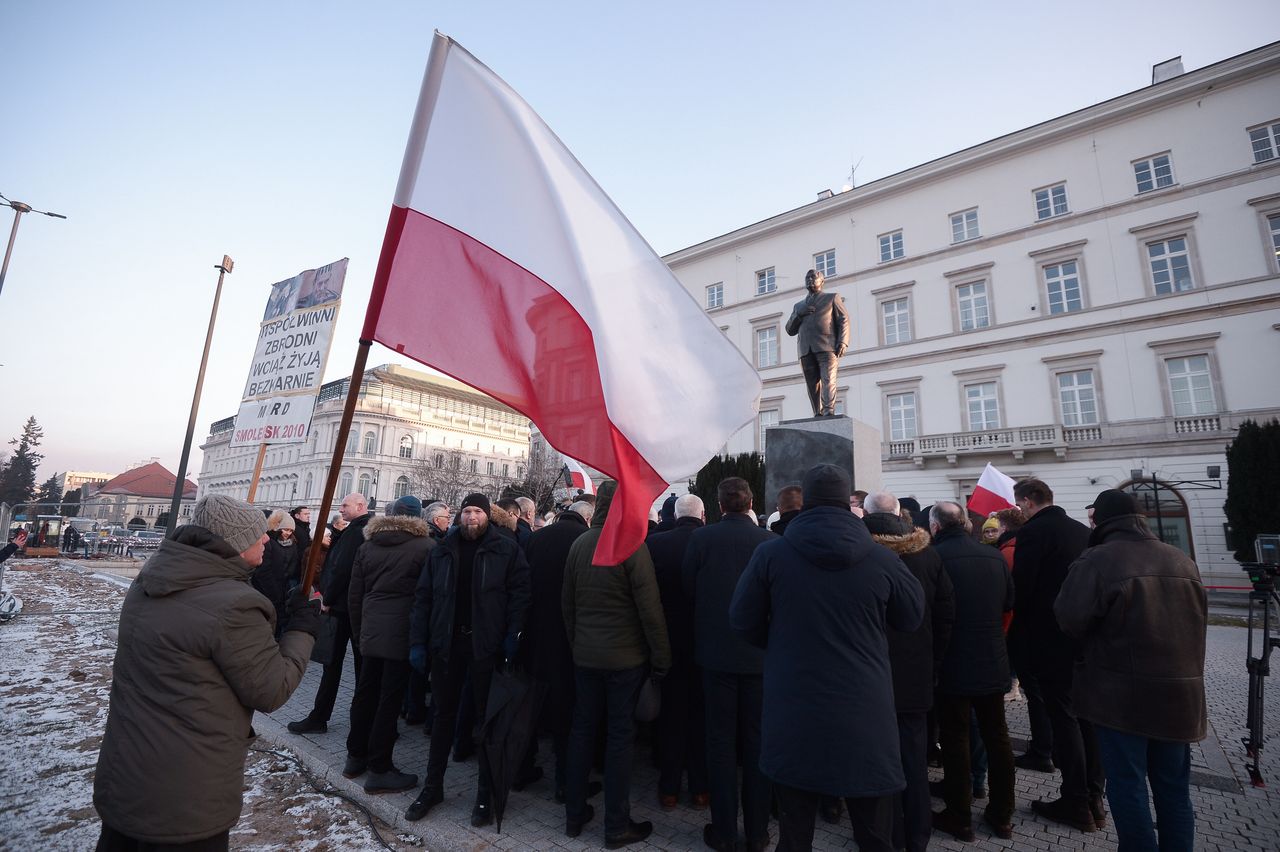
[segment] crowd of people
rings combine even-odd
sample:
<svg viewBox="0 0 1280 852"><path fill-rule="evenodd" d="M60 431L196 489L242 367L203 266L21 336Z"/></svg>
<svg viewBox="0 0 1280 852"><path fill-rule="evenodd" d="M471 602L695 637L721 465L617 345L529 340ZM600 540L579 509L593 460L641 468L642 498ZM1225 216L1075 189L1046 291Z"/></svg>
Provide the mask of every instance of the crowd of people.
<svg viewBox="0 0 1280 852"><path fill-rule="evenodd" d="M420 789L404 817L422 820L444 799L447 765L476 756L479 771L470 822L480 828L493 821L494 775L475 739L496 672L509 665L546 689L537 722L545 754L534 737L511 786L523 791L550 775L544 793L565 806L565 834L577 838L597 816L591 800L603 792L603 844L612 849L643 841L654 827L630 816L632 768L637 737L647 737L658 772L657 789L642 791L666 811L685 806L709 812L702 839L713 850L767 849L798 850L810 849L818 817L835 824L846 814L859 850L924 850L934 830L972 842L976 799L985 832L1011 838L1017 772L1061 773L1058 796L1028 803L1035 815L1079 832L1094 832L1113 818L1123 849L1192 849L1195 828L1189 794L1190 744L1207 733L1203 678L1207 600L1194 561L1154 537L1131 494L1105 489L1087 508L1091 527L1071 518L1040 479L1015 483L1015 506L981 519L949 499L923 509L915 499L853 490L843 470L822 464L777 495L776 519L760 519L747 481L729 477L716 490L720 519L708 525L701 497L668 498L641 547L619 565L594 565L594 554L617 487L613 481L544 517L529 498L495 501L477 492L455 507L402 496L375 517L360 494L346 495L333 522L313 539L306 507L269 516L227 497L209 496L144 569L125 602L108 725L95 787L105 850L197 841L222 849L239 808L231 777L242 766L251 710L273 711L287 700L310 656L325 666L309 714L287 726L297 735L328 730L349 646L356 678L343 773L374 793L416 789L421 779L394 763L396 739L421 723L431 741ZM192 783L213 752L219 756L217 808L174 794L170 782ZM1025 696L1031 727L1029 747L1015 756L1006 721L1006 702ZM310 548L324 550L319 602L306 600L296 588ZM175 646L198 660L199 682L165 683ZM196 734L226 728L221 749L191 744ZM660 695L653 723L637 722L638 710ZM191 710L189 689L221 685ZM930 762L943 767L943 781L929 783ZM175 743L149 734L157 720Z"/></svg>

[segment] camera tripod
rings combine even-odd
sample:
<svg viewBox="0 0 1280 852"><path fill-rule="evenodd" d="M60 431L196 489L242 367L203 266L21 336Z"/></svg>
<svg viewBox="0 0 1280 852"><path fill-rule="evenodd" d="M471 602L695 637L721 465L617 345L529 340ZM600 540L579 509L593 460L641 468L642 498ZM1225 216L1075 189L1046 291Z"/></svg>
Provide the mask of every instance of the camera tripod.
<svg viewBox="0 0 1280 852"><path fill-rule="evenodd" d="M1270 659L1273 648L1280 647L1280 638L1272 638L1273 605L1280 614L1280 600L1276 588L1276 566L1257 564L1248 567L1253 588L1249 595L1249 617L1247 658L1246 662L1249 678L1247 714L1248 735L1241 740L1251 761L1246 767L1254 787L1266 787L1260 771L1259 762L1265 739L1263 729L1265 708L1264 703L1264 680L1270 673ZM1262 638L1259 657L1254 657L1255 604L1261 609Z"/></svg>

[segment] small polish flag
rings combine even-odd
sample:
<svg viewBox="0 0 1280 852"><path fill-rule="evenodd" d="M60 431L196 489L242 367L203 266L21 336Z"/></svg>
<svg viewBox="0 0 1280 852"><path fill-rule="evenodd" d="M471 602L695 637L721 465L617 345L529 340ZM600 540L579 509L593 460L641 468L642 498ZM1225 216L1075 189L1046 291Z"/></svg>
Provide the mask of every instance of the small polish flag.
<svg viewBox="0 0 1280 852"><path fill-rule="evenodd" d="M1014 507L1014 480L997 469L988 462L980 477L968 504L968 510L986 517L992 512Z"/></svg>
<svg viewBox="0 0 1280 852"><path fill-rule="evenodd" d="M573 488L582 491L587 494L595 494L594 484L581 463L567 456L562 456L565 466L569 473L569 478Z"/></svg>

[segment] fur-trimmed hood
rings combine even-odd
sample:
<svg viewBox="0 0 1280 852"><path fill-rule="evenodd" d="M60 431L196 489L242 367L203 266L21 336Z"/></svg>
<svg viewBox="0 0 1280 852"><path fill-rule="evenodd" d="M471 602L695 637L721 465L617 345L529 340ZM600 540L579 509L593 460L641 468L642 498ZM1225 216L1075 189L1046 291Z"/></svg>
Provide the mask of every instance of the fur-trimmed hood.
<svg viewBox="0 0 1280 852"><path fill-rule="evenodd" d="M505 528L514 532L517 526L517 516L503 509L499 506L495 504L491 506L490 517L490 521L494 524Z"/></svg>
<svg viewBox="0 0 1280 852"><path fill-rule="evenodd" d="M364 527L363 533L366 540L372 539L375 534L382 532L404 532L416 537L425 537L429 535L427 522L422 519L409 516L379 516L370 518L368 522Z"/></svg>
<svg viewBox="0 0 1280 852"><path fill-rule="evenodd" d="M930 545L931 538L928 530L914 527L895 515L884 513L872 513L865 516L864 521L874 540L900 556L920 552Z"/></svg>

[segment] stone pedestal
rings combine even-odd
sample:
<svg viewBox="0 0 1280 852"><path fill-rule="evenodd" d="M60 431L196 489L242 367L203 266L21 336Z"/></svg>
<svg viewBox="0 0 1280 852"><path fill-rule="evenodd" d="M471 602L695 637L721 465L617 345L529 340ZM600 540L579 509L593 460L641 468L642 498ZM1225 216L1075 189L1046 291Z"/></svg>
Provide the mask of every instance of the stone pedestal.
<svg viewBox="0 0 1280 852"><path fill-rule="evenodd" d="M789 485L800 485L806 472L814 466L825 463L837 466L849 475L853 490L876 491L882 487L881 443L878 430L860 421L844 416L783 421L777 426L766 429L765 437L766 473L764 510L768 515L776 509L778 490Z"/></svg>

